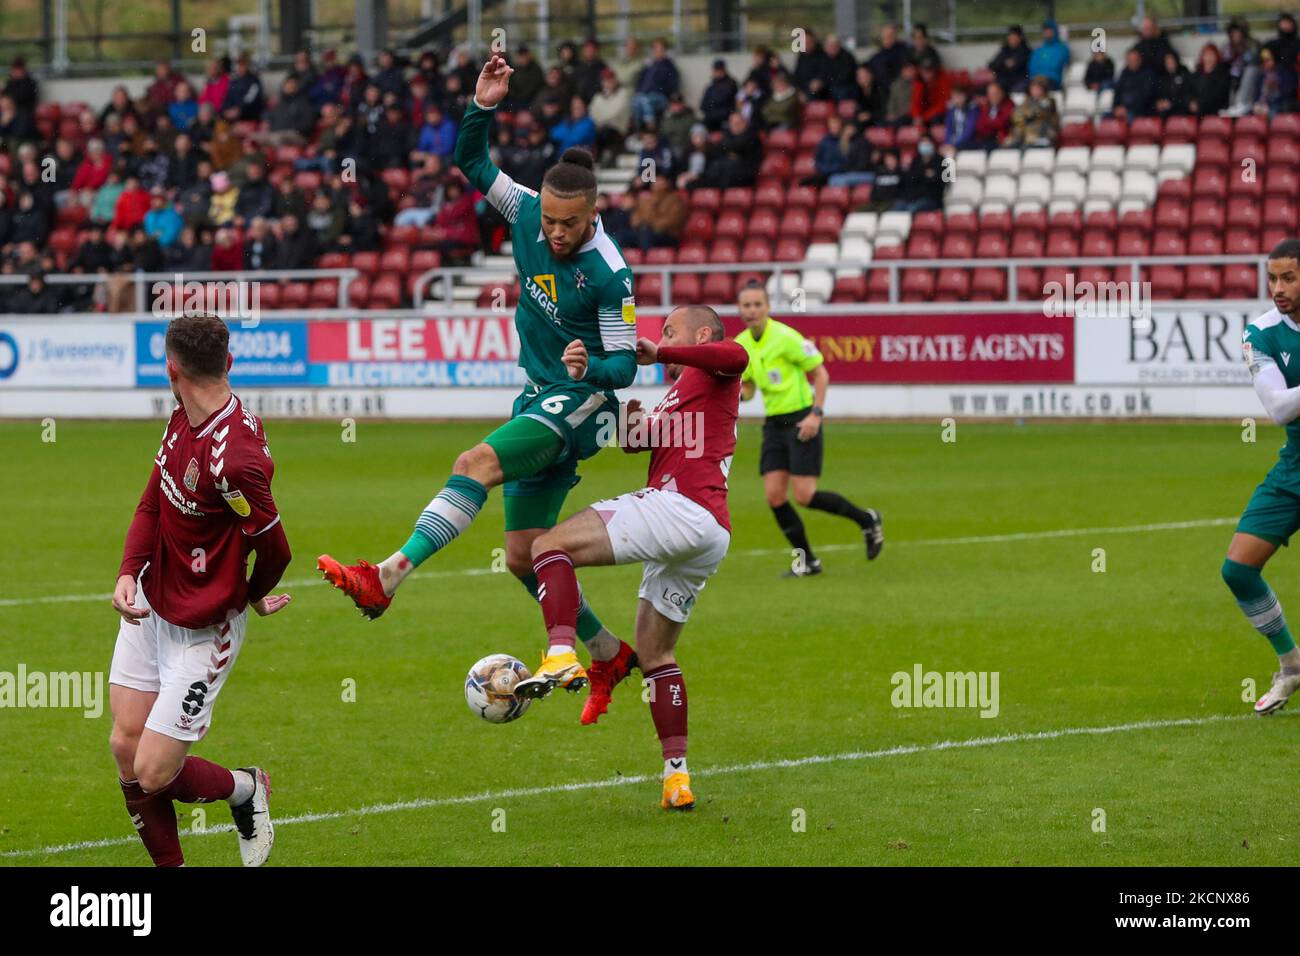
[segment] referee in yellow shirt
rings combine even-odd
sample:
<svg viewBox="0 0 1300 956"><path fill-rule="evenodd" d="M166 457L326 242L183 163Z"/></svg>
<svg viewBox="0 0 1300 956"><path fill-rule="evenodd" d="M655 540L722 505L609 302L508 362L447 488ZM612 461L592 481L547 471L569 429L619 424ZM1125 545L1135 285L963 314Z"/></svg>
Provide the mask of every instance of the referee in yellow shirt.
<svg viewBox="0 0 1300 956"><path fill-rule="evenodd" d="M749 354L750 362L742 377L742 400L750 400L757 390L762 392L766 415L760 461L766 497L780 528L800 557L785 576L798 577L820 574L823 567L809 544L803 522L787 498L791 487L797 504L851 519L861 528L869 560L876 559L884 544L882 520L876 509L861 509L839 494L816 489L823 462L822 418L829 376L817 347L794 329L770 317L770 303L763 285L752 281L739 292L738 309L747 329L736 338Z"/></svg>

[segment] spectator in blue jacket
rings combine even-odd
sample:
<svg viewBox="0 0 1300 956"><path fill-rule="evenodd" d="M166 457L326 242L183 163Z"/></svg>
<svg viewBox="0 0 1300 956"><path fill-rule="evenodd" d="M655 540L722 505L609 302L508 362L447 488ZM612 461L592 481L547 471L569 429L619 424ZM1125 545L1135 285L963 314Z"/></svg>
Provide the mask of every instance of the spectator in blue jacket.
<svg viewBox="0 0 1300 956"><path fill-rule="evenodd" d="M1031 76L1045 76L1049 80L1052 89L1061 89L1064 72L1070 60L1070 53L1068 45L1060 39L1057 25L1054 20L1049 19L1044 22L1042 32L1043 44L1031 52L1027 72Z"/></svg>
<svg viewBox="0 0 1300 956"><path fill-rule="evenodd" d="M979 116L979 107L972 102L966 89L961 86L955 86L952 92L944 121L944 144L942 151L944 155L951 155L958 150L976 148L976 126Z"/></svg>
<svg viewBox="0 0 1300 956"><path fill-rule="evenodd" d="M550 137L558 155L563 155L564 150L573 146L583 147L594 153L597 136L597 130L594 122L588 114L585 101L580 95L576 95L571 99L569 115L554 126L551 130Z"/></svg>
<svg viewBox="0 0 1300 956"><path fill-rule="evenodd" d="M168 106L168 113L175 128L179 131L187 131L198 118L198 102L194 97L192 88L187 81L182 80L175 86L174 99Z"/></svg>
<svg viewBox="0 0 1300 956"><path fill-rule="evenodd" d="M413 163L421 164L426 156L436 155L446 164L450 163L457 136L457 124L436 105L429 105L425 111L425 120L420 130L415 151L411 158Z"/></svg>
<svg viewBox="0 0 1300 956"><path fill-rule="evenodd" d="M151 206L144 218L144 228L147 234L156 239L161 247L166 248L172 245L178 238L183 228L183 221L173 204L167 202L166 193L163 187L157 186L151 190Z"/></svg>
<svg viewBox="0 0 1300 956"><path fill-rule="evenodd" d="M657 38L652 45L652 57L641 74L633 98L632 107L635 120L643 125L653 125L667 106L669 96L679 90L680 79L676 66L668 57L666 42Z"/></svg>

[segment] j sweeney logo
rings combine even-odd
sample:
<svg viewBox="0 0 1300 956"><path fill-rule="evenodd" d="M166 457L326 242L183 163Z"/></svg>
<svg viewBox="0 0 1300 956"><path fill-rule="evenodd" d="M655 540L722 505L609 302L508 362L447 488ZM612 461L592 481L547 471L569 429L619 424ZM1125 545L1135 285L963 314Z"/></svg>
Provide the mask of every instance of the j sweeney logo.
<svg viewBox="0 0 1300 956"><path fill-rule="evenodd" d="M13 325L0 329L0 381L10 385L56 385L66 383L81 385L130 385L135 348L130 325L107 326L75 322L59 325Z"/></svg>

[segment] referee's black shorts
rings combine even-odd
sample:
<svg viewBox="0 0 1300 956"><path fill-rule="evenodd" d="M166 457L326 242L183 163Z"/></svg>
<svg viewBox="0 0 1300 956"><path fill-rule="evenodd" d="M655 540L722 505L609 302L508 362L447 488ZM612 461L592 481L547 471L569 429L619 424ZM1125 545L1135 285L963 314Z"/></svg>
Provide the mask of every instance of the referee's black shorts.
<svg viewBox="0 0 1300 956"><path fill-rule="evenodd" d="M820 476L822 470L824 426L810 441L801 441L798 437L798 423L811 412L811 407L796 412L766 417L763 428L763 439L760 457L760 474L776 471L786 471L797 476Z"/></svg>

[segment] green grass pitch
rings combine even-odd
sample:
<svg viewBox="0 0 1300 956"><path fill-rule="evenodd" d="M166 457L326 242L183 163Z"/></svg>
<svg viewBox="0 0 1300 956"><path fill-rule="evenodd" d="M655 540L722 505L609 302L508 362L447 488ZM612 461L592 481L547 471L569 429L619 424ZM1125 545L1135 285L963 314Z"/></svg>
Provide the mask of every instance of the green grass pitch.
<svg viewBox="0 0 1300 956"><path fill-rule="evenodd" d="M882 557L869 566L851 524L804 512L828 571L818 579L779 580L788 559L757 478L758 427L744 425L732 474L733 551L702 596L678 650L690 693L690 759L699 805L692 815L658 809L660 759L652 724L636 683L622 685L598 727L578 726L579 700L557 693L511 725L490 726L467 710L461 688L468 665L489 652L510 652L534 666L543 644L539 612L509 575L492 571L503 523L498 493L465 536L422 568L381 621L365 622L342 596L315 582L314 556L383 558L403 541L456 454L486 432L484 423L360 423L354 444L333 423L269 421L276 492L295 557L286 579L295 603L277 617L251 620L248 640L197 753L230 766L260 763L274 776L275 864L900 864L1291 864L1300 814L1276 785L1289 780L1299 726L1287 717L1255 720L1242 698L1246 678L1265 688L1276 658L1240 615L1218 573L1234 517L1273 460L1283 436L1269 427L1252 445L1235 424L958 424L956 442L943 443L939 424L829 424L825 486L883 511L888 540ZM157 444L158 423L58 422L57 442L43 443L38 422L0 424L7 544L0 552L0 671L107 671L118 624L104 596L111 590L127 525ZM69 709L0 709L0 865L146 865L122 803L107 745L110 723ZM1000 711L893 707L891 674L925 670L998 672ZM590 569L580 576L591 602L614 632L630 637L640 568ZM585 464L565 512L644 482L644 461L607 451ZM184 835L189 864L238 865L233 834ZM1285 606L1300 618L1295 556L1283 551L1267 574ZM208 827L230 822L224 806L209 806Z"/></svg>

